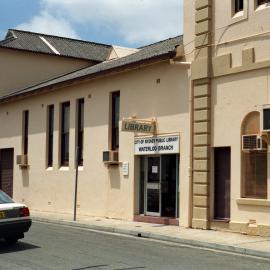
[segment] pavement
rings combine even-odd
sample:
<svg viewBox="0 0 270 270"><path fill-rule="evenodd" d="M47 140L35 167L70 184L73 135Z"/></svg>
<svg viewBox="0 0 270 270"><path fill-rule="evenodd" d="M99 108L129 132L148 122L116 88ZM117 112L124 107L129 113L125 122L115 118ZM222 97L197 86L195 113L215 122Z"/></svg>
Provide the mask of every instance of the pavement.
<svg viewBox="0 0 270 270"><path fill-rule="evenodd" d="M270 237L251 236L237 233L219 231L209 230L200 230L175 226L164 225L129 221L105 218L82 216L77 216L77 221L73 221L73 216L69 214L65 214L31 211L31 214L34 221L67 226L80 228L103 232L140 237L186 245L228 252L245 255L253 256L270 259Z"/></svg>

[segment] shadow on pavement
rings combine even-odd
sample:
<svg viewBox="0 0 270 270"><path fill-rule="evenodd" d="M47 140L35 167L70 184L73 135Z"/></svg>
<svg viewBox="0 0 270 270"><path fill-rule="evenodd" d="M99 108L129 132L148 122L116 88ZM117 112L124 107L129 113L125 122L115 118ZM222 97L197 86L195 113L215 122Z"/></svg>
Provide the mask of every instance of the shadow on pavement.
<svg viewBox="0 0 270 270"><path fill-rule="evenodd" d="M85 267L79 268L75 268L71 270L86 270L94 268L97 268L95 269L102 267L107 267L110 265L96 265L92 266ZM147 269L144 267L130 267L126 268L112 269L115 270L128 270L143 269Z"/></svg>
<svg viewBox="0 0 270 270"><path fill-rule="evenodd" d="M107 267L109 265L93 265L95 266L90 266L78 268L71 269L74 270L85 270L93 268Z"/></svg>
<svg viewBox="0 0 270 270"><path fill-rule="evenodd" d="M37 246L27 243L19 241L18 243L14 244L8 244L3 240L2 242L0 239L0 255L2 254L9 253L18 252L27 250L40 248L41 247Z"/></svg>

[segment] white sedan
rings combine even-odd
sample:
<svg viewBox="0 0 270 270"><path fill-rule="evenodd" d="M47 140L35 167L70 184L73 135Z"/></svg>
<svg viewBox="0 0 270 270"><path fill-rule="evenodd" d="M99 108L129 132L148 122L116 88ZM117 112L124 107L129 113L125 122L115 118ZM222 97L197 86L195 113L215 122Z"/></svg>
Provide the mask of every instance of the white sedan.
<svg viewBox="0 0 270 270"><path fill-rule="evenodd" d="M3 238L5 239L7 243L16 243L20 239L24 237L24 233L28 231L32 223L30 216L29 209L24 204L16 203L5 193L0 189L0 239Z"/></svg>

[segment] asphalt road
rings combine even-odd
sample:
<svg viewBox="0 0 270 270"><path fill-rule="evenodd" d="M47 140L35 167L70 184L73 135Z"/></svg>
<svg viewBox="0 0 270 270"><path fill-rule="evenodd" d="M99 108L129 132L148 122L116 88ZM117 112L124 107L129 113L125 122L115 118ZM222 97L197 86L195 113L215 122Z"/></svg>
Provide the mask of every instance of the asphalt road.
<svg viewBox="0 0 270 270"><path fill-rule="evenodd" d="M264 260L256 258L227 254L182 246L137 238L106 234L97 233L85 230L74 228L51 225L39 223L34 223L30 231L26 235L26 237L13 247L7 246L4 242L0 242L0 269L6 270L45 269L86 270L125 270L140 269L163 270L173 270L177 269L182 270L221 270L225 269L232 270L254 270L258 269L263 270L270 270L270 260Z"/></svg>

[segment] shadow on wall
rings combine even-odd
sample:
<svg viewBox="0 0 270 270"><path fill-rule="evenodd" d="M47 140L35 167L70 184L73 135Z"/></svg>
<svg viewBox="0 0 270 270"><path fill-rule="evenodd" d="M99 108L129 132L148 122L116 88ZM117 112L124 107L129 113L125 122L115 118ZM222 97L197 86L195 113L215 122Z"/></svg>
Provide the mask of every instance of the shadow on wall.
<svg viewBox="0 0 270 270"><path fill-rule="evenodd" d="M27 169L23 169L22 171L21 169L23 183L23 187L29 187L29 170Z"/></svg>
<svg viewBox="0 0 270 270"><path fill-rule="evenodd" d="M120 168L118 166L114 166L110 165L110 167L108 169L110 185L111 189L119 189L119 191L121 187L120 178Z"/></svg>

